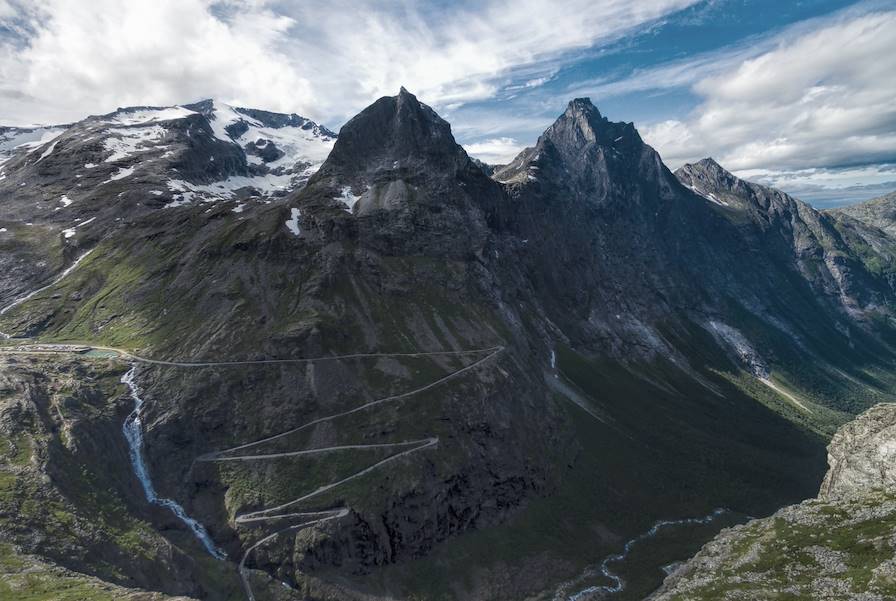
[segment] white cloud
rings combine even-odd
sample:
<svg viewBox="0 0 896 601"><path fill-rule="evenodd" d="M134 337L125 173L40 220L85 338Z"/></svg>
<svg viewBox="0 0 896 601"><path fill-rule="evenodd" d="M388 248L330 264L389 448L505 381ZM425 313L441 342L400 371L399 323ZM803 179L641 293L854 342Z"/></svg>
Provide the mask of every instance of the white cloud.
<svg viewBox="0 0 896 601"><path fill-rule="evenodd" d="M489 139L474 143L463 145L468 154L486 163L493 165L505 164L509 162L525 147L515 139L508 137L502 137Z"/></svg>
<svg viewBox="0 0 896 601"><path fill-rule="evenodd" d="M761 169L756 169L739 171L737 175L744 178L768 183L777 187L781 186L785 187L797 183L813 184L821 188L836 189L845 189L870 184L881 185L891 183L896 179L896 165L887 164L852 167L834 169L826 169L814 168L791 171L781 171Z"/></svg>
<svg viewBox="0 0 896 601"><path fill-rule="evenodd" d="M320 34L307 40L297 39L297 54L315 57L305 65L314 74L309 77L331 93L326 98L359 106L378 96L393 94L400 85L405 85L428 103L438 106L489 98L497 93L514 70L540 63L548 63L560 54L616 39L672 11L694 4L696 0L650 0L634 3L627 0L570 0L548 4L539 0L492 0L428 13L408 3L386 4L353 0L329 5L327 11L306 7L297 22L315 22ZM350 71L356 85L348 90L344 82L346 70ZM544 65L547 72L528 77L532 81L550 74L554 65ZM326 53L320 53L318 46L326 47Z"/></svg>
<svg viewBox="0 0 896 601"><path fill-rule="evenodd" d="M88 3L63 0L42 0L36 3L16 4L15 26L26 26L34 33L24 40L5 40L0 57L0 97L4 109L0 116L4 122L68 121L82 118L88 113L107 112L119 106L143 104L168 105L213 96L248 104L259 103L275 109L285 109L313 97L309 82L290 66L288 58L274 47L272 41L284 35L293 21L257 5L237 6L230 22L215 17L210 11L210 3L199 0L163 0L124 2L116 0L92 0Z"/></svg>
<svg viewBox="0 0 896 601"><path fill-rule="evenodd" d="M263 0L94 0L85 3L66 0L0 0L0 28L16 33L0 41L0 122L68 121L131 104L169 105L208 97L275 110L293 110L321 120L342 120L381 95L392 94L403 84L437 108L492 97L520 71L533 87L555 70L552 62L563 54L613 40L697 0L647 0L635 3L625 0L568 0L562 5L531 0L491 0L482 3L429 7L400 1L270 2Z"/></svg>
<svg viewBox="0 0 896 601"><path fill-rule="evenodd" d="M661 122L642 127L642 133L672 167L710 155L732 170L762 169L795 171L811 168L885 162L896 156L896 38L896 11L844 16L811 31L776 37L773 46L750 58L721 62L727 68L701 72L692 89L702 99L689 118ZM677 64L674 70L665 69L663 73L677 73L686 78L686 71Z"/></svg>

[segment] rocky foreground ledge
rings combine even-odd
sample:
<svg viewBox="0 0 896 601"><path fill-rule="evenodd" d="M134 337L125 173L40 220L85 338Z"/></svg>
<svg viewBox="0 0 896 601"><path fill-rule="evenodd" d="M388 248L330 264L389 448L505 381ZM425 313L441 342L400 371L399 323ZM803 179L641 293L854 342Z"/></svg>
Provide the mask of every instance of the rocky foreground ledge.
<svg viewBox="0 0 896 601"><path fill-rule="evenodd" d="M756 600L764 599L885 601L896 599L896 403L875 406L839 429L829 445L829 469L817 498L783 508L774 515L723 531L695 556L670 575L649 601Z"/></svg>

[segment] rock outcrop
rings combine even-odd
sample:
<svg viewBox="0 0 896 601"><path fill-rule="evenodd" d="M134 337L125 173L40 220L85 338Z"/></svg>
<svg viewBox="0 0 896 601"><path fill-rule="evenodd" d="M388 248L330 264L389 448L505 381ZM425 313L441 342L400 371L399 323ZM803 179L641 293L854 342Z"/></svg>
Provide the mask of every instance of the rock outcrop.
<svg viewBox="0 0 896 601"><path fill-rule="evenodd" d="M883 404L871 408L859 418L841 427L830 442L828 458L830 468L821 486L819 498L827 500L847 499L865 496L869 491L878 489L896 492L896 405Z"/></svg>
<svg viewBox="0 0 896 601"><path fill-rule="evenodd" d="M894 487L894 460L896 456L896 404L882 404L874 407L840 429L829 446L830 468L817 498L783 508L770 517L756 520L724 531L667 578L662 588L650 597L650 601L736 600L741 601L783 598L825 600L885 601L896 597L896 491Z"/></svg>

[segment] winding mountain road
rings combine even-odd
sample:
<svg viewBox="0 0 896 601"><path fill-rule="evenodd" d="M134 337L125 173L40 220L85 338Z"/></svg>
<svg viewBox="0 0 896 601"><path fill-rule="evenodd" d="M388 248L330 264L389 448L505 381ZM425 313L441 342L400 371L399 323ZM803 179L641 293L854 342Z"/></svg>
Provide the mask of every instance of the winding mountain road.
<svg viewBox="0 0 896 601"><path fill-rule="evenodd" d="M258 440L200 456L195 461L206 462L256 461L343 451L362 451L378 449L404 449L337 481L322 485L313 491L281 504L236 516L234 520L238 525L289 519L299 521L262 538L246 549L239 563L239 575L249 601L255 601L246 563L250 555L258 548L285 533L295 531L345 517L350 511L346 508L334 508L329 510L309 512L289 510L306 501L409 455L438 445L439 439L435 437L390 443L344 445L270 453L247 453L235 454L291 435L319 424L413 396L431 389L479 367L504 350L503 345L489 348L460 351L447 351L412 353L388 353L356 354L310 359L306 361L371 357L415 357L438 356L484 355L472 363L429 383L406 392L392 395L368 402L351 409L312 420L294 428ZM254 364L252 363L214 362L213 365Z"/></svg>
<svg viewBox="0 0 896 601"><path fill-rule="evenodd" d="M168 507L189 527L214 557L222 560L226 555L216 547L202 524L190 517L175 500L158 498L142 458L142 425L140 419L143 403L135 382L135 364L189 368L224 367L272 364L295 364L382 357L401 358L484 355L472 363L418 388L368 402L351 409L309 421L297 427L247 443L198 456L194 462L247 462L348 451L363 451L379 449L404 449L339 480L320 486L313 491L281 504L235 516L235 524L254 524L288 519L296 522L263 537L245 550L238 564L239 576L248 600L257 601L250 583L247 561L255 550L284 534L340 519L350 514L350 509L343 507L314 511L293 511L289 509L326 492L412 454L439 445L438 437L388 443L352 444L269 453L240 453L269 442L283 438L319 424L422 393L479 367L503 351L503 346L469 350L391 353L357 353L307 358L193 361L162 360L143 357L121 348L84 344L84 348L112 353L112 358L129 362L132 368L121 380L129 386L136 406L125 422L124 430L129 442L136 473L143 485L148 501ZM594 595L620 593L626 587L622 578L611 570L611 564L625 560L635 545L658 534L660 530L673 526L708 523L728 510L718 509L705 517L659 521L648 531L628 541L620 553L607 557L597 566L588 569L578 579L565 583L556 590L555 600L577 601ZM3 353L72 352L73 344L33 344L32 339L22 338L20 345L0 348ZM0 309L0 315L55 285L68 275L90 254L90 250L81 255L57 277L48 284L19 297ZM611 585L583 587L577 590L576 584L592 577L597 573L612 581ZM805 409L795 398L768 383L763 382ZM603 421L602 417L583 407L596 418ZM0 332L0 338L11 338L8 334Z"/></svg>
<svg viewBox="0 0 896 601"><path fill-rule="evenodd" d="M353 444L270 453L238 453L291 435L319 424L417 395L478 368L504 350L504 346L465 350L387 353L358 353L307 358L203 361L158 360L140 356L121 348L95 345L83 345L86 349L113 353L111 358L129 362L132 368L123 380L129 387L136 402L135 409L127 418L124 427L136 473L141 480L148 501L168 507L189 527L208 551L219 560L225 557L222 551L218 550L202 525L188 514L174 500L158 498L142 460L142 439L140 416L143 404L136 385L134 366L138 364L189 368L225 367L270 364L294 364L369 358L414 358L444 356L482 356L469 364L415 389L373 400L348 410L315 419L294 428L257 440L199 456L194 462L245 462L348 451L365 451L379 449L404 449L337 481L329 483L295 499L275 506L239 515L234 518L235 524L249 524L289 519L299 521L261 538L245 550L238 564L240 580L249 601L256 601L245 563L255 550L283 534L322 524L349 515L349 508L339 508L308 512L287 510L326 492L412 454L439 445L438 437L389 443ZM73 344L31 344L29 339L23 338L19 346L0 348L4 353L72 352Z"/></svg>

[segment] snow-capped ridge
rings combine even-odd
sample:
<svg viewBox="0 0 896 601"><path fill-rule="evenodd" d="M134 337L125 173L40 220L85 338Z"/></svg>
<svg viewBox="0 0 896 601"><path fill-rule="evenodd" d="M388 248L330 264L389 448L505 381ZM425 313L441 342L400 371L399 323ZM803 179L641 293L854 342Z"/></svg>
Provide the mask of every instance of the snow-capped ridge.
<svg viewBox="0 0 896 601"><path fill-rule="evenodd" d="M123 107L106 114L89 116L78 122L67 126L31 128L0 128L0 181L4 186L28 187L34 182L57 185L60 194L78 188L85 192L94 187L110 184L136 173L141 175L126 182L136 194L143 185L167 191L164 206L175 207L197 200L212 201L251 196L281 196L302 187L328 156L337 136L325 127L295 113L286 114L250 108L236 107L214 98L195 103L169 106L145 106Z"/></svg>

